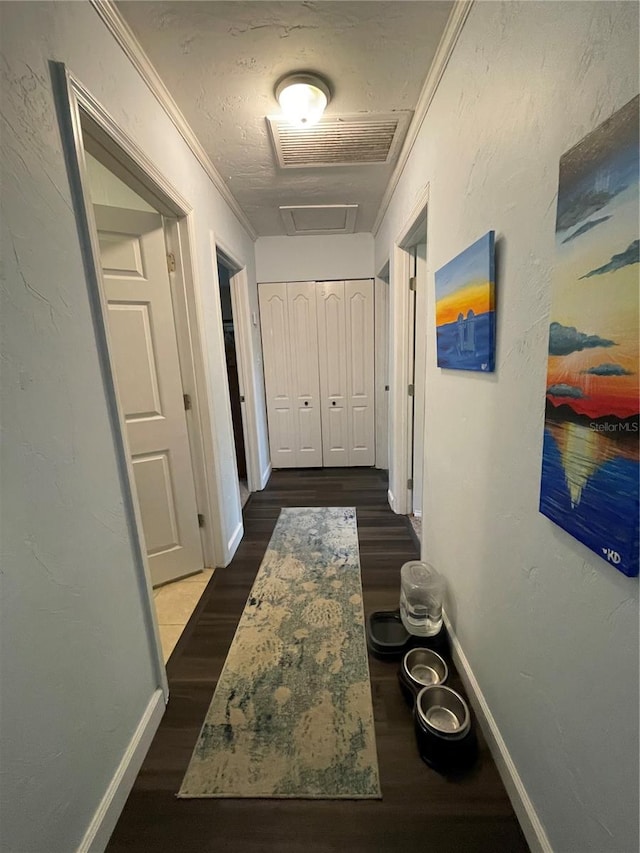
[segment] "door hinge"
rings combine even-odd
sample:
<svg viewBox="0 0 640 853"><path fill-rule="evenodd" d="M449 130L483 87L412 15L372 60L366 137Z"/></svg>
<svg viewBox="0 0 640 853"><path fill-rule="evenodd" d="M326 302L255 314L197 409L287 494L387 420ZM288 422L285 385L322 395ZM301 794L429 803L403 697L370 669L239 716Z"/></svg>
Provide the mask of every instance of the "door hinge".
<svg viewBox="0 0 640 853"><path fill-rule="evenodd" d="M389 385L385 385L384 388L385 391L389 391L390 390L390 386Z"/></svg>
<svg viewBox="0 0 640 853"><path fill-rule="evenodd" d="M203 514L199 513L197 514L198 526L200 528L204 528L205 524L205 517Z"/></svg>
<svg viewBox="0 0 640 853"><path fill-rule="evenodd" d="M189 394L184 393L183 396L184 407L185 411L191 410L192 406L192 403L190 394Z"/></svg>
<svg viewBox="0 0 640 853"><path fill-rule="evenodd" d="M417 289L417 279L415 276L411 276L409 280L409 287L410 291L414 291L414 293Z"/></svg>
<svg viewBox="0 0 640 853"><path fill-rule="evenodd" d="M174 253L167 253L167 264L168 272L171 273L176 271L176 259Z"/></svg>
<svg viewBox="0 0 640 853"><path fill-rule="evenodd" d="M244 395L240 395L240 402L243 403L245 402L245 398Z"/></svg>
<svg viewBox="0 0 640 853"><path fill-rule="evenodd" d="M412 397L414 396L415 390L414 384L409 384L408 387L408 395Z"/></svg>
<svg viewBox="0 0 640 853"><path fill-rule="evenodd" d="M411 478L410 477L407 481L407 489L409 490L413 490L413 479Z"/></svg>

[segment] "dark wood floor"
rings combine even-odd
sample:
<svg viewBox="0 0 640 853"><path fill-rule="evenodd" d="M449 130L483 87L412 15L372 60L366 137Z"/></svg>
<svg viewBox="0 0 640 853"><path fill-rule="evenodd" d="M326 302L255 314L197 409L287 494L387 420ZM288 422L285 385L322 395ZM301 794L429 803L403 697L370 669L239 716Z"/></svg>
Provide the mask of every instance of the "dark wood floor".
<svg viewBox="0 0 640 853"><path fill-rule="evenodd" d="M175 798L251 586L282 506L357 506L365 611L396 608L399 592L399 567L418 554L406 519L393 514L387 504L385 474L368 468L275 472L266 490L252 496L245 508L245 536L230 567L216 571L168 664L171 701L111 840L109 853L140 851L270 853L326 853L331 850L358 853L397 851L404 853L518 853L528 849L485 742L480 737L480 756L476 768L461 780L449 781L427 767L417 755L410 712L400 693L396 677L397 664L370 659L377 745L383 801L225 800L179 800ZM450 678L452 686L461 686L455 670Z"/></svg>

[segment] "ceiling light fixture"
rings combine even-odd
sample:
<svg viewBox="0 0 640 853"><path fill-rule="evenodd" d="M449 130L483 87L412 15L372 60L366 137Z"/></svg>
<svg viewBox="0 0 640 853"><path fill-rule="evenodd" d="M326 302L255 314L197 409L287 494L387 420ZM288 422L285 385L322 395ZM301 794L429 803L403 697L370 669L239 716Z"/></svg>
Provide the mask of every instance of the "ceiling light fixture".
<svg viewBox="0 0 640 853"><path fill-rule="evenodd" d="M275 96L286 118L294 125L300 127L310 127L319 121L331 97L329 86L325 80L316 74L308 73L296 73L287 76L280 80L275 89Z"/></svg>

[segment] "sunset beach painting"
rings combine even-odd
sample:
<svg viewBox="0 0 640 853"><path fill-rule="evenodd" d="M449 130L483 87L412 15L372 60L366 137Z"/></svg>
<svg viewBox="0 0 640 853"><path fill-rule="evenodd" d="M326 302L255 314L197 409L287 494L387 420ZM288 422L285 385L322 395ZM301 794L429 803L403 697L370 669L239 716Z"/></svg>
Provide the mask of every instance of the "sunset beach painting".
<svg viewBox="0 0 640 853"><path fill-rule="evenodd" d="M495 291L494 232L490 231L435 273L437 362L438 367L467 370L489 372L494 371L495 333Z"/></svg>
<svg viewBox="0 0 640 853"><path fill-rule="evenodd" d="M540 511L624 574L638 575L640 489L639 346L640 271L639 212L639 97L635 98L561 157L556 227L556 259L553 283L546 396Z"/></svg>

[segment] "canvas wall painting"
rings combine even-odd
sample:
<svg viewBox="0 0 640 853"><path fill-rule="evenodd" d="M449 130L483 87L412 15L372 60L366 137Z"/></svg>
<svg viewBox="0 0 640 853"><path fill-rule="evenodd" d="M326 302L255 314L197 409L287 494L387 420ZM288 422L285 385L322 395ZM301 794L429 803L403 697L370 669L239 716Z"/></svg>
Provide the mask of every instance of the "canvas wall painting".
<svg viewBox="0 0 640 853"><path fill-rule="evenodd" d="M561 157L556 229L556 261L553 279L540 506L541 512L626 575L638 575L639 517L639 272L639 100L637 96Z"/></svg>
<svg viewBox="0 0 640 853"><path fill-rule="evenodd" d="M437 365L444 368L489 372L494 371L495 336L495 232L490 231L435 273L436 305Z"/></svg>

